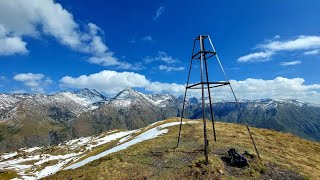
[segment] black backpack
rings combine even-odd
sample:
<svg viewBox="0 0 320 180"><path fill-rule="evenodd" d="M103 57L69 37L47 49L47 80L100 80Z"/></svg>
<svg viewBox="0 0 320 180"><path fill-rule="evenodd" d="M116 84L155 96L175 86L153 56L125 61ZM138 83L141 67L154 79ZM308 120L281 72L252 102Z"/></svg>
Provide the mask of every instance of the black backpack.
<svg viewBox="0 0 320 180"><path fill-rule="evenodd" d="M228 152L229 155L231 159L230 164L233 166L239 167L243 167L248 165L248 162L246 158L239 154L238 154L234 148L231 148Z"/></svg>

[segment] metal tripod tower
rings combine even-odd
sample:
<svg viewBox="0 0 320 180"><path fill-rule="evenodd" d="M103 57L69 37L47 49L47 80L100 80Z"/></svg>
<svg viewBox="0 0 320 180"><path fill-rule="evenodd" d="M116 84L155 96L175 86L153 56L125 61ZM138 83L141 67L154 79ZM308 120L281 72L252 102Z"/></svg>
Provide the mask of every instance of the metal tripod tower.
<svg viewBox="0 0 320 180"><path fill-rule="evenodd" d="M214 116L212 106L211 94L210 89L220 87L228 84L238 105L240 110L240 106L230 83L220 61L215 50L215 49L209 36L199 35L194 41L191 59L185 91L182 110L181 115L181 119L177 147L179 146L181 135L182 124L182 120L184 117L185 105L187 93L188 89L201 89L202 99L202 115L203 121L204 143L204 150L206 166L208 163L208 144L206 127L205 112L205 99L204 95L206 90L208 92L208 96L210 109L210 116L213 130L214 140L216 143L216 135L214 123ZM225 81L213 82L209 82L207 62L212 56L216 58L223 73L225 77ZM193 84L189 85L190 76L193 62L194 61L200 61L200 82ZM246 124L251 139L257 153L259 157L260 157L250 131L248 125ZM205 40L209 41L212 48L212 51L205 49ZM196 43L199 43L199 51L195 52Z"/></svg>

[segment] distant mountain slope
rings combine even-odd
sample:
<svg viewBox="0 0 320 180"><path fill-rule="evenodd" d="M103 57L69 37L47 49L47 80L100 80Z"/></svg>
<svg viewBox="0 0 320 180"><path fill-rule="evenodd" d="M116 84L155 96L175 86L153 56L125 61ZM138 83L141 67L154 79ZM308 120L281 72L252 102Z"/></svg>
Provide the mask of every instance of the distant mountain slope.
<svg viewBox="0 0 320 180"><path fill-rule="evenodd" d="M114 98L108 98L96 91L91 89L84 89L74 92L65 91L56 93L52 95L34 94L0 94L0 151L13 150L25 146L29 147L41 145L53 145L68 139L97 134L110 129L137 129L167 118L181 116L182 99L168 94L145 94L128 88L119 92ZM320 141L320 107L311 104L299 102L294 100L281 100L264 99L260 100L243 100L239 102L242 110L240 115L238 108L234 102L226 101L220 101L213 104L215 119L219 121L244 123L245 122L253 126L277 130L285 132L289 132L301 137L312 140ZM187 99L185 117L193 119L202 117L200 100L194 98ZM206 109L207 118L209 114L209 105Z"/></svg>
<svg viewBox="0 0 320 180"><path fill-rule="evenodd" d="M0 151L11 150L27 146L29 147L41 145L49 145L56 144L62 141L73 137L72 130L70 127L71 120L78 116L80 114L98 107L93 104L95 103L108 100L102 95L94 90L84 89L76 92L60 92L52 95L32 94L0 94L0 144L1 142Z"/></svg>
<svg viewBox="0 0 320 180"><path fill-rule="evenodd" d="M239 116L239 109L237 105L233 102L219 102L214 104L213 106L215 118L221 121L227 122L246 123L246 122L252 126L262 128L266 128L284 132L288 132L307 139L319 141L320 139L320 107L306 103L304 103L294 100L282 100L262 99L264 100L240 101L241 112ZM197 118L202 117L201 110L200 106L193 111L193 113L190 118ZM209 111L209 106L206 109L207 114Z"/></svg>
<svg viewBox="0 0 320 180"><path fill-rule="evenodd" d="M73 128L77 136L89 135L103 132L103 131L117 128L128 129L135 129L139 128L144 127L152 123L160 120L164 118L160 109L157 105L159 105L152 100L147 96L131 89L125 89L120 92L112 99L106 104L102 106L95 110L87 112L82 114L78 117L74 119Z"/></svg>

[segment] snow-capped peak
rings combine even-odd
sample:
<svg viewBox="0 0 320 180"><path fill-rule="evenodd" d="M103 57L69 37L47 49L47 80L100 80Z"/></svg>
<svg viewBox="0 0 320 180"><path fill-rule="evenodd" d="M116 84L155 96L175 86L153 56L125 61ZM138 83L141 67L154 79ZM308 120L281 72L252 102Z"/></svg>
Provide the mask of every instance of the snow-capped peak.
<svg viewBox="0 0 320 180"><path fill-rule="evenodd" d="M92 104L106 100L107 98L103 95L94 89L92 89L84 88L86 89L82 89L76 92L75 93L76 96L80 98L85 99L88 103Z"/></svg>
<svg viewBox="0 0 320 180"><path fill-rule="evenodd" d="M130 88L125 88L127 89L124 89L117 94L114 98L115 99L126 99L135 98L139 97L141 93Z"/></svg>

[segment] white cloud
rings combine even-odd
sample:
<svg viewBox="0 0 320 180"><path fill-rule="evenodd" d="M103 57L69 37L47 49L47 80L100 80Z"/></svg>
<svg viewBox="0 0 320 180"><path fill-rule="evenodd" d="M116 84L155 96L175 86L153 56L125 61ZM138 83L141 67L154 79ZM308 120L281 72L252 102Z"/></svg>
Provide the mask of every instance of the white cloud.
<svg viewBox="0 0 320 180"><path fill-rule="evenodd" d="M304 55L313 55L320 54L320 50L318 49L314 50L313 50L305 52Z"/></svg>
<svg viewBox="0 0 320 180"><path fill-rule="evenodd" d="M18 74L13 77L14 80L21 82L26 86L30 88L31 91L37 92L44 93L44 88L52 83L52 80L48 77L42 74L26 73L20 73L22 74Z"/></svg>
<svg viewBox="0 0 320 180"><path fill-rule="evenodd" d="M148 80L144 75L132 72L123 72L109 71L105 70L98 73L76 77L68 77L70 76L63 77L60 81L62 87L79 88L93 88L110 95L114 95L123 89L128 87L133 88L142 88L149 92L158 93L170 93L176 95L183 95L186 85L173 83L166 83ZM256 79L250 78L240 81L232 80L230 81L239 99L259 99L263 98L284 99L297 99L303 101L320 104L320 84L316 84L306 85L304 78L293 78L291 79L282 77L278 77L270 80ZM216 88L212 90L213 96L218 99L232 99L232 95L229 87L225 86L226 87ZM201 90L191 90L187 93L192 96L200 96Z"/></svg>
<svg viewBox="0 0 320 180"><path fill-rule="evenodd" d="M286 62L281 62L280 65L285 66L290 66L299 64L303 63L300 61L290 61Z"/></svg>
<svg viewBox="0 0 320 180"><path fill-rule="evenodd" d="M275 40L280 38L280 36L276 38L272 38L274 39L266 43L257 45L257 48L262 50L265 52L258 52L250 54L243 56L238 59L238 62L265 61L265 59L263 58L269 58L273 55L277 54L277 52L281 51L285 51L306 50L311 50L313 51L308 51L303 54L308 55L313 54L317 54L320 52L317 50L312 50L320 48L320 36L310 36L300 35L302 36L298 36L298 38L291 40L283 41L277 40ZM263 56L267 56L267 57L263 57Z"/></svg>
<svg viewBox="0 0 320 180"><path fill-rule="evenodd" d="M279 39L280 37L280 35L276 35L272 38L275 39Z"/></svg>
<svg viewBox="0 0 320 180"><path fill-rule="evenodd" d="M180 84L172 83L163 83L159 82L155 81L157 82L150 82L145 88L145 90L150 91L154 93L168 93L176 95L182 95L182 91L183 93L185 89L185 86Z"/></svg>
<svg viewBox="0 0 320 180"><path fill-rule="evenodd" d="M137 73L131 72L119 72L113 71L106 70L93 74L88 75L84 75L77 77L73 77L67 76L63 77L60 81L62 87L79 88L93 88L100 91L110 95L114 95L123 89L130 87L131 88L143 88L148 91L160 93L165 92L171 92L175 93L177 92L181 92L181 87L183 90L184 86L173 83L172 84L168 83L152 82L148 80L145 76Z"/></svg>
<svg viewBox="0 0 320 180"><path fill-rule="evenodd" d="M142 40L147 41L152 41L153 40L152 36L148 35L148 36L143 37Z"/></svg>
<svg viewBox="0 0 320 180"><path fill-rule="evenodd" d="M269 58L272 56L273 52L267 51L265 52L258 52L246 55L239 58L238 59L237 61L240 62L258 62L271 60Z"/></svg>
<svg viewBox="0 0 320 180"><path fill-rule="evenodd" d="M169 64L181 62L178 59L174 58L173 57L168 55L167 53L162 51L158 51L158 52L157 56L151 57L150 56L146 57L143 59L145 63L150 63L156 61L162 61Z"/></svg>
<svg viewBox="0 0 320 180"><path fill-rule="evenodd" d="M160 6L157 10L155 16L154 15L153 20L157 20L164 12L165 8L164 6Z"/></svg>
<svg viewBox="0 0 320 180"><path fill-rule="evenodd" d="M182 71L186 68L182 67L175 67L163 65L160 65L159 68L159 70L163 70L168 72L173 71Z"/></svg>
<svg viewBox="0 0 320 180"><path fill-rule="evenodd" d="M277 78L270 80L257 79L249 78L245 80L241 81L232 80L230 81L239 99L259 99L263 98L282 99L295 99L308 102L320 104L320 84L314 84L308 85L304 84L305 80L302 78L292 78L292 79L281 77L277 77ZM226 89L229 87L225 87L221 88L215 88L213 91L213 95L218 98L222 99L227 97L232 99L232 97L229 89Z"/></svg>
<svg viewBox="0 0 320 180"><path fill-rule="evenodd" d="M297 39L285 41L273 41L266 44L257 45L260 47L271 51L284 51L301 50L308 49L319 48L320 46L320 36L302 36L304 35L300 36Z"/></svg>
<svg viewBox="0 0 320 180"><path fill-rule="evenodd" d="M22 39L26 36L37 38L39 39L42 35L54 36L60 43L76 51L87 54L93 57L106 59L110 59L113 61L117 61L120 63L102 63L105 65L116 65L121 64L120 60L115 57L113 52L109 50L103 41L101 36L103 32L97 25L90 23L80 26L75 20L72 14L62 7L61 4L57 3L52 0L12 0L8 1L0 1L0 55L22 54L28 52L26 48L26 42Z"/></svg>
<svg viewBox="0 0 320 180"><path fill-rule="evenodd" d="M26 45L27 43L23 41L22 40L21 38L16 36L12 36L7 33L5 28L0 24L0 56L3 55L23 54L29 53L28 52L27 48L26 50Z"/></svg>

